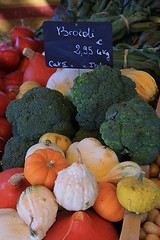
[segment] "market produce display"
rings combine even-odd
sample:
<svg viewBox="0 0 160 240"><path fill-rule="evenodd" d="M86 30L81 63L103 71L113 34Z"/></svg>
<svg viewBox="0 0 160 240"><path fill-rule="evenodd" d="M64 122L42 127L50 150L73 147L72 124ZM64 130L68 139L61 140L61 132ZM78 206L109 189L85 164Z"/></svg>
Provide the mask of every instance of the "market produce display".
<svg viewBox="0 0 160 240"><path fill-rule="evenodd" d="M45 63L45 55L42 25L35 32L25 26L16 26L12 29L9 40L0 43L0 155L1 159L0 186L0 227L2 240L11 239L15 240L22 239L27 240L31 239L44 240L54 239L58 240L67 239L117 240L120 238L124 215L126 209L136 214L142 214L139 236L139 240L159 240L160 234L160 119L156 109L159 98L160 81L159 20L159 8L158 1L110 1L106 0L94 1L85 1L79 0L75 6L71 1L61 1L55 10L55 14L50 21L70 21L101 22L108 21L112 24L113 38L113 67L101 64L93 69L67 69L48 68ZM147 176L144 169L150 170Z"/></svg>

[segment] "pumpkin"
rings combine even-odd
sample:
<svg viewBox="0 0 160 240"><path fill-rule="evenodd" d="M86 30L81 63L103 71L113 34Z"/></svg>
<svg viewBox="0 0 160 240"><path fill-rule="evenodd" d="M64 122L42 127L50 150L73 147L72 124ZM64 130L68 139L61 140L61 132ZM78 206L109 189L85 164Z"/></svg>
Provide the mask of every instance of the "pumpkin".
<svg viewBox="0 0 160 240"><path fill-rule="evenodd" d="M109 221L114 222L120 221L123 219L123 215L125 210L124 208L119 202L116 195L116 186L111 183L107 182L100 182L102 183L98 183L98 195L96 200L93 206L94 210L103 218Z"/></svg>
<svg viewBox="0 0 160 240"><path fill-rule="evenodd" d="M120 180L117 185L117 197L122 206L128 210L137 213L137 214L142 213L148 212L153 209L154 209L158 202L159 202L160 196L160 191L157 185L151 180L143 176L142 171L139 176L130 177L126 177Z"/></svg>
<svg viewBox="0 0 160 240"><path fill-rule="evenodd" d="M64 210L58 213L56 221L49 230L46 235L44 239L45 240L49 240L53 239L60 240L64 239L67 240L98 240L118 240L119 238L118 232L112 223L102 218L97 214L95 212L93 209L89 209L85 211L70 212L72 211L70 211Z"/></svg>
<svg viewBox="0 0 160 240"><path fill-rule="evenodd" d="M42 141L38 143L31 146L27 151L25 157L25 159L31 154L37 150L39 149L43 149L50 148L56 151L59 151L63 156L64 158L65 156L65 155L63 151L61 149L57 144L53 143L49 140L45 140L43 141Z"/></svg>
<svg viewBox="0 0 160 240"><path fill-rule="evenodd" d="M47 82L49 78L57 69L55 68L50 68L46 66L45 60L45 56L42 54L38 52L34 52L32 49L28 48L24 48L23 51L23 55L29 58L29 61L26 69L24 73L23 80L23 82L30 81L35 81L39 83L42 87L46 87Z"/></svg>
<svg viewBox="0 0 160 240"><path fill-rule="evenodd" d="M11 208L3 208L5 209L0 209L0 239L3 240L11 240L9 239L16 240L28 240L32 239L30 237L29 229L27 225L25 223L19 216L16 210Z"/></svg>
<svg viewBox="0 0 160 240"><path fill-rule="evenodd" d="M15 91L17 93L16 98L17 99L18 99L22 98L23 94L27 92L29 90L35 87L40 87L41 86L38 82L34 81L29 81L22 83L19 88L17 92ZM12 91L14 91L13 89Z"/></svg>
<svg viewBox="0 0 160 240"><path fill-rule="evenodd" d="M60 147L61 150L62 148L62 150L65 154L71 144L71 140L66 136L56 133L48 132L49 133L45 133L44 136L43 134L39 140L39 142L40 142L44 141L49 140Z"/></svg>
<svg viewBox="0 0 160 240"><path fill-rule="evenodd" d="M138 97L143 99L148 102L153 101L156 97L159 91L158 87L155 80L151 75L144 71L137 70L133 68L128 68L130 69L121 69L122 76L123 75L124 75L130 78L136 83L136 87L137 95Z"/></svg>
<svg viewBox="0 0 160 240"><path fill-rule="evenodd" d="M52 192L47 188L43 186L39 185L35 185L27 188L21 194L17 203L17 210L18 214L29 227L31 239L39 240L44 238L45 235L48 230L52 225L55 222L57 214L58 209L58 205Z"/></svg>
<svg viewBox="0 0 160 240"><path fill-rule="evenodd" d="M98 191L97 181L96 180L92 173L87 169L86 165L82 162L81 155L80 151L77 149L78 154L77 161L74 163L69 167L60 171L59 172L57 177L55 181L54 189L53 189L56 199L57 203L65 209L72 211L86 210L87 209L91 207L94 203L97 197Z"/></svg>
<svg viewBox="0 0 160 240"><path fill-rule="evenodd" d="M103 179L112 168L119 163L118 158L115 152L109 148L105 146L102 145L97 139L93 138L85 138L79 142L75 142L71 144L66 153L66 157L68 161L69 165L76 161L78 153L77 152L77 147L80 151L82 156L82 160L86 165L88 169L92 172L98 183L100 179L102 181L104 180Z"/></svg>
<svg viewBox="0 0 160 240"><path fill-rule="evenodd" d="M1 197L0 204L0 208L9 208L16 209L16 205L20 195L30 184L25 178L24 175L24 169L22 168L12 168L10 169L5 170L1 172L0 173L0 199Z"/></svg>
<svg viewBox="0 0 160 240"><path fill-rule="evenodd" d="M68 167L68 163L66 159L63 157L61 153L50 148L45 148L47 149L39 149L34 152L25 159L24 169L24 173L25 177L31 184L32 185L43 185L50 189L52 189L54 185L55 180L59 171L67 167Z"/></svg>

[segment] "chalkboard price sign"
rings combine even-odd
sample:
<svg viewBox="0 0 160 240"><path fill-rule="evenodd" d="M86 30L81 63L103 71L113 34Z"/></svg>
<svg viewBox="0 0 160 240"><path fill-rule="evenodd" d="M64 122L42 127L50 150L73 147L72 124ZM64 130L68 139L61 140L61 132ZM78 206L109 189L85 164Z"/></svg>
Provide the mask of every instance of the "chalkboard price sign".
<svg viewBox="0 0 160 240"><path fill-rule="evenodd" d="M43 24L43 34L44 38L45 58L47 67L60 68L85 68L90 69L94 68L98 65L106 65L113 66L113 57L112 34L112 27L111 23L107 22L65 22L61 21L57 22L53 21L45 21Z"/></svg>

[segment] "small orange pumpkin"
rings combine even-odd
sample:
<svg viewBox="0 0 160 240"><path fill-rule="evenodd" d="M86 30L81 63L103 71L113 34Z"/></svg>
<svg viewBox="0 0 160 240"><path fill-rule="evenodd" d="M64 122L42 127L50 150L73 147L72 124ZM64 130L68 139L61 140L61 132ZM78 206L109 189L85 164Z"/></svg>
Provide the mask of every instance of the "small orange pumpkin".
<svg viewBox="0 0 160 240"><path fill-rule="evenodd" d="M93 206L94 210L103 218L109 221L113 222L117 222L122 220L125 209L124 208L119 202L116 195L116 186L111 183L107 182L102 182L98 183L98 195L96 200Z"/></svg>
<svg viewBox="0 0 160 240"><path fill-rule="evenodd" d="M24 174L25 178L29 181L31 185L42 185L52 190L53 189L55 180L59 171L69 166L67 161L60 152L54 150L50 148L45 148L47 149L39 149L37 150L26 158L25 161L24 170Z"/></svg>

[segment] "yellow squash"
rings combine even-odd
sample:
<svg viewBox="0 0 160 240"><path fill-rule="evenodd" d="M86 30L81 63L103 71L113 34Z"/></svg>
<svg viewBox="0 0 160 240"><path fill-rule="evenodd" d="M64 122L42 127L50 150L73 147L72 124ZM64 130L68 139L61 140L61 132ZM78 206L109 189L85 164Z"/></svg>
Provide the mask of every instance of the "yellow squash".
<svg viewBox="0 0 160 240"><path fill-rule="evenodd" d="M137 70L133 68L128 68L126 69L121 69L122 76L123 75L124 75L128 77L134 81L136 85L137 96L140 98L141 98L148 102L153 101L156 97L158 93L159 90L155 80L151 75L144 71Z"/></svg>

